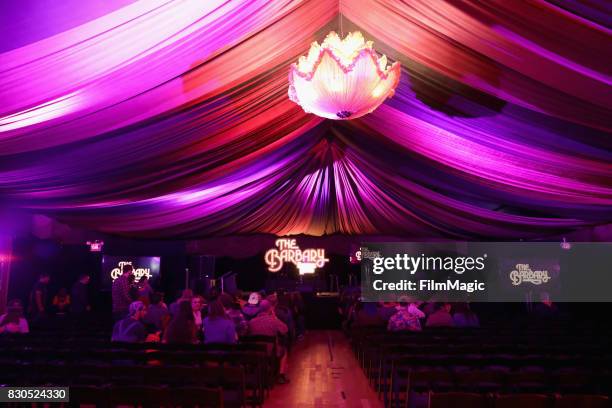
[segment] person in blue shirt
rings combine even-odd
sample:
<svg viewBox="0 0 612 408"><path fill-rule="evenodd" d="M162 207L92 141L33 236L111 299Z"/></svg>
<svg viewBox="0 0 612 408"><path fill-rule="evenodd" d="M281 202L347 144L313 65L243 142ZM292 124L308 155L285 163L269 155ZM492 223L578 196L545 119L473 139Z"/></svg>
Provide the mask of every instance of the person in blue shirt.
<svg viewBox="0 0 612 408"><path fill-rule="evenodd" d="M237 340L237 336L234 322L228 317L222 304L218 299L209 304L207 317L203 319L204 344L213 343L234 344Z"/></svg>

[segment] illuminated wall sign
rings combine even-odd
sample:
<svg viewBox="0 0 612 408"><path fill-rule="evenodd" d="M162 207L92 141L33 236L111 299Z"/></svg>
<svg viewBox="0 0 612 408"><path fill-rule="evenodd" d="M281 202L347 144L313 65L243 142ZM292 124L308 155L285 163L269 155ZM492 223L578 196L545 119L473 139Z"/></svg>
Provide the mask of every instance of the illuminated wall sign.
<svg viewBox="0 0 612 408"><path fill-rule="evenodd" d="M517 264L515 270L511 271L509 275L513 285L517 286L525 282L529 282L535 285L539 285L543 283L547 283L551 278L549 274L548 270L533 270L529 264Z"/></svg>
<svg viewBox="0 0 612 408"><path fill-rule="evenodd" d="M284 263L293 263L299 270L301 275L314 273L316 268L321 268L330 260L325 257L325 249L318 248L314 249L309 248L304 250L300 249L296 242L296 239L279 238L275 242L276 248L268 250L265 254L265 261L270 272L277 272L283 267Z"/></svg>
<svg viewBox="0 0 612 408"><path fill-rule="evenodd" d="M87 241L87 245L91 246L90 247L90 251L93 252L101 252L103 248L104 243L105 242L96 240L94 241Z"/></svg>
<svg viewBox="0 0 612 408"><path fill-rule="evenodd" d="M134 282L138 282L144 275L149 279L153 276L151 273L151 268L138 268L134 267L133 272L134 278ZM123 269L125 265L132 265L132 261L118 261L118 266L112 269L110 274L113 281L123 274Z"/></svg>

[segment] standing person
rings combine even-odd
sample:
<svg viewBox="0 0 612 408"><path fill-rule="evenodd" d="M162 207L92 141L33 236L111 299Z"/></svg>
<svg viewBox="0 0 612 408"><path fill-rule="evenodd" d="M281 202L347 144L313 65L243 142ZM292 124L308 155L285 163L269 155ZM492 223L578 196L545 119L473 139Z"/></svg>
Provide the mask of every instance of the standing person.
<svg viewBox="0 0 612 408"><path fill-rule="evenodd" d="M54 297L52 303L57 315L65 316L68 311L71 301L70 296L66 288L61 288L58 292Z"/></svg>
<svg viewBox="0 0 612 408"><path fill-rule="evenodd" d="M47 315L47 288L50 281L50 275L47 273L42 273L33 288L30 294L29 311L32 317L32 323L37 324L44 320Z"/></svg>
<svg viewBox="0 0 612 408"><path fill-rule="evenodd" d="M127 315L129 307L132 302L132 299L130 294L131 290L131 285L130 280L133 279L133 269L132 265L128 264L123 266L123 273L113 282L112 289L112 295L113 315L114 321L118 321L122 319Z"/></svg>
<svg viewBox="0 0 612 408"><path fill-rule="evenodd" d="M162 342L172 344L193 344L197 343L196 330L192 308L190 302L183 301L178 303L178 310L170 322L164 334Z"/></svg>
<svg viewBox="0 0 612 408"><path fill-rule="evenodd" d="M83 274L79 277L78 281L73 284L71 291L71 305L70 310L71 314L77 318L90 311L91 309L89 301L88 286L91 277L87 274Z"/></svg>
<svg viewBox="0 0 612 408"><path fill-rule="evenodd" d="M113 330L111 341L134 343L140 343L144 342L147 336L147 332L142 320L146 313L146 305L138 300L130 304L128 308L128 316L115 323Z"/></svg>
<svg viewBox="0 0 612 408"><path fill-rule="evenodd" d="M287 334L288 330L287 326L274 315L274 311L271 304L266 300L260 301L260 311L256 317L249 321L249 335L261 335L275 337L277 340L277 356L280 360L279 378L278 381L281 385L290 381L287 377L288 366L286 349L279 343L279 336L284 336Z"/></svg>
<svg viewBox="0 0 612 408"><path fill-rule="evenodd" d="M212 343L235 344L237 340L237 336L234 322L228 317L220 300L211 301L208 307L208 316L203 320L204 342L205 344Z"/></svg>

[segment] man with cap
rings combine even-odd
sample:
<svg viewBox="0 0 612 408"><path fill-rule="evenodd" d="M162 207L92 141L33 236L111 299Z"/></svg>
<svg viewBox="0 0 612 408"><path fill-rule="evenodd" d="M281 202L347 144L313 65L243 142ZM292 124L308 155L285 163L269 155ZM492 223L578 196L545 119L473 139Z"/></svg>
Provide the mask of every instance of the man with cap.
<svg viewBox="0 0 612 408"><path fill-rule="evenodd" d="M128 317L125 318L117 322L114 326L111 340L116 342L139 343L144 342L147 336L147 331L142 321L142 320L146 313L146 305L140 301L134 301L129 306Z"/></svg>
<svg viewBox="0 0 612 408"><path fill-rule="evenodd" d="M242 311L245 316L247 320L250 320L257 316L260 311L260 304L261 296L258 292L254 292L250 294L247 304L243 307Z"/></svg>
<svg viewBox="0 0 612 408"><path fill-rule="evenodd" d="M388 331L421 331L421 325L419 319L425 317L425 314L419 310L416 304L411 302L410 298L406 296L402 296L399 300L399 304L396 308L397 312L390 317L387 327Z"/></svg>

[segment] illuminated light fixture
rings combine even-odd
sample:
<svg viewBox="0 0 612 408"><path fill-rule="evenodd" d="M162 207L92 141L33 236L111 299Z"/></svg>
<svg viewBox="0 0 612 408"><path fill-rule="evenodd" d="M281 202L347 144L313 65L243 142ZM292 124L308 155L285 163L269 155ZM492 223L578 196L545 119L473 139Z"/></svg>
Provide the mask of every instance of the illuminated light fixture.
<svg viewBox="0 0 612 408"><path fill-rule="evenodd" d="M101 252L103 248L104 242L102 241L96 240L94 241L87 241L87 243L86 244L90 246L90 251L93 252Z"/></svg>
<svg viewBox="0 0 612 408"><path fill-rule="evenodd" d="M308 263L300 262L296 265L299 271L299 275L311 274L315 273L315 270L317 266L316 263Z"/></svg>
<svg viewBox="0 0 612 408"><path fill-rule="evenodd" d="M319 46L318 42L313 42L307 56L301 56L297 62L291 65L289 76L289 98L303 108L305 112L329 119L342 120L354 119L372 112L387 98L392 96L400 78L401 66L397 61L388 67L386 55L379 57L373 48L371 41L366 41L359 31L350 33L342 40L336 32L330 32Z"/></svg>
<svg viewBox="0 0 612 408"><path fill-rule="evenodd" d="M567 250L571 249L571 245L570 242L567 241L565 237L564 237L562 242L561 243L561 248L565 250Z"/></svg>

